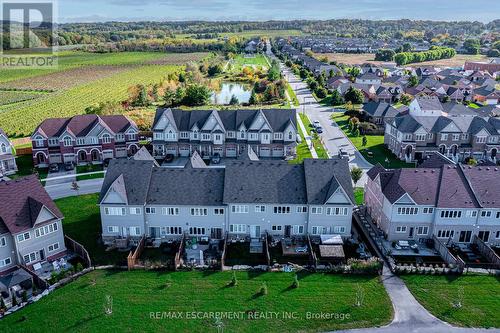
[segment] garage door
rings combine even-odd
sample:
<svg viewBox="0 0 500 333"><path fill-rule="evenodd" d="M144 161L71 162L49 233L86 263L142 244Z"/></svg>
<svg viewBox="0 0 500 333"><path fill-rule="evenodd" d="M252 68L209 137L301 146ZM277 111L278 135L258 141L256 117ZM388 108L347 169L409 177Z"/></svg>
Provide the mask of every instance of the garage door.
<svg viewBox="0 0 500 333"><path fill-rule="evenodd" d="M107 151L103 151L103 159L112 159L114 156L113 151L109 151L109 150Z"/></svg>
<svg viewBox="0 0 500 333"><path fill-rule="evenodd" d="M53 154L49 155L50 164L51 163L62 163L62 158L61 154Z"/></svg>
<svg viewBox="0 0 500 333"><path fill-rule="evenodd" d="M116 151L116 157L118 158L127 157L127 150L124 148L117 148Z"/></svg>
<svg viewBox="0 0 500 333"><path fill-rule="evenodd" d="M190 155L190 151L189 147L181 147L179 150L179 152L180 156L184 157L188 157Z"/></svg>
<svg viewBox="0 0 500 333"><path fill-rule="evenodd" d="M272 156L275 157L283 157L284 155L284 153L283 148L273 148L272 152Z"/></svg>
<svg viewBox="0 0 500 333"><path fill-rule="evenodd" d="M175 156L177 156L177 150L174 146L174 148L167 148L166 150L166 154L171 154Z"/></svg>
<svg viewBox="0 0 500 333"><path fill-rule="evenodd" d="M74 154L64 154L63 159L65 163L68 162L74 162Z"/></svg>
<svg viewBox="0 0 500 333"><path fill-rule="evenodd" d="M235 147L230 147L232 148L226 148L226 156L229 157L235 157L237 156L237 152Z"/></svg>
<svg viewBox="0 0 500 333"><path fill-rule="evenodd" d="M269 157L271 156L271 152L270 148L260 148L259 152L259 156L264 157Z"/></svg>

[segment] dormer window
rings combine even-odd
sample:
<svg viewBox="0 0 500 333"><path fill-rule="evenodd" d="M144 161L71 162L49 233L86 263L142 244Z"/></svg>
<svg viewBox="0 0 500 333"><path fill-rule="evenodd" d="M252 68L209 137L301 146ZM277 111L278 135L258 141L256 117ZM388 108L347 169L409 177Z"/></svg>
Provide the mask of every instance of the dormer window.
<svg viewBox="0 0 500 333"><path fill-rule="evenodd" d="M102 137L102 142L103 144L107 144L111 143L111 136L108 134L104 134Z"/></svg>
<svg viewBox="0 0 500 333"><path fill-rule="evenodd" d="M291 140L293 140L293 135L292 131L289 131L288 135L288 139Z"/></svg>
<svg viewBox="0 0 500 333"><path fill-rule="evenodd" d="M42 147L44 146L44 142L43 138L44 137L38 136L36 137L35 138L35 143L37 147Z"/></svg>
<svg viewBox="0 0 500 333"><path fill-rule="evenodd" d="M194 139L198 139L198 132L199 131L195 130L193 132L193 137Z"/></svg>
<svg viewBox="0 0 500 333"><path fill-rule="evenodd" d="M3 153L7 153L7 149L6 145L2 143L2 145L0 147L0 152Z"/></svg>
<svg viewBox="0 0 500 333"><path fill-rule="evenodd" d="M246 131L242 130L240 132L240 139L244 139L245 137L245 132Z"/></svg>
<svg viewBox="0 0 500 333"><path fill-rule="evenodd" d="M72 141L71 137L67 136L65 138L64 136L63 142L65 147L70 147L72 145Z"/></svg>

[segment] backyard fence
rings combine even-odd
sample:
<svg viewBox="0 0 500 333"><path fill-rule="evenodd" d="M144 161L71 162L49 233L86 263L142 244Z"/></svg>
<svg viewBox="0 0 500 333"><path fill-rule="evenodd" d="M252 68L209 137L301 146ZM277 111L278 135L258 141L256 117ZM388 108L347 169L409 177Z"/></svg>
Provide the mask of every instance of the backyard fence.
<svg viewBox="0 0 500 333"><path fill-rule="evenodd" d="M132 269L136 266L138 259L142 253L144 248L145 242L145 235L143 235L140 240L138 245L135 250L134 252L130 251L130 252L127 258L127 262L128 270Z"/></svg>
<svg viewBox="0 0 500 333"><path fill-rule="evenodd" d="M435 250L436 250L447 264L449 264L456 265L460 273L462 273L465 267L465 263L459 256L458 258L454 256L444 244L442 244L440 240L434 235L433 236L433 241Z"/></svg>
<svg viewBox="0 0 500 333"><path fill-rule="evenodd" d="M32 277L35 284L36 285L41 289L44 290L49 288L49 283L47 282L26 266L24 265L20 265L20 267L30 274Z"/></svg>
<svg viewBox="0 0 500 333"><path fill-rule="evenodd" d="M474 235L473 242L477 247L479 252L487 259L490 264L483 265L490 269L499 270L500 268L500 258L490 246L488 245L476 235Z"/></svg>
<svg viewBox="0 0 500 333"><path fill-rule="evenodd" d="M86 265L86 267L91 267L92 265L90 257L87 250L82 245L71 238L69 236L65 235L65 245L67 249L71 249L74 253L78 254L84 261Z"/></svg>
<svg viewBox="0 0 500 333"><path fill-rule="evenodd" d="M17 156L26 155L32 155L32 147L25 147L23 148L16 148L16 154Z"/></svg>
<svg viewBox="0 0 500 333"><path fill-rule="evenodd" d="M227 254L227 245L228 233L226 232L224 239L223 248L221 258L221 270L224 270L226 256Z"/></svg>
<svg viewBox="0 0 500 333"><path fill-rule="evenodd" d="M179 247L179 248L175 256L174 263L174 270L178 270L180 268L181 264L182 255L184 250L185 242L185 234L183 234L182 237Z"/></svg>
<svg viewBox="0 0 500 333"><path fill-rule="evenodd" d="M311 254L310 253L310 257L312 264L312 265L316 270L317 266L317 261L318 263L317 257L314 250L313 249L311 240L309 235L307 235L307 244L310 250Z"/></svg>
<svg viewBox="0 0 500 333"><path fill-rule="evenodd" d="M265 243L264 241L265 249L265 254L267 265L268 266L272 265L271 264L271 261L269 249L269 244L268 242L269 236L266 230Z"/></svg>

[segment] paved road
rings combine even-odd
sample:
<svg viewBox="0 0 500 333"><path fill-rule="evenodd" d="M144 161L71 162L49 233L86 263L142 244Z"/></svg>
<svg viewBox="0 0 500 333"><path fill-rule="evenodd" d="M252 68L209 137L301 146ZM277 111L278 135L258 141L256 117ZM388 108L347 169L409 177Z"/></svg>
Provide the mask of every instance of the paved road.
<svg viewBox="0 0 500 333"><path fill-rule="evenodd" d="M57 199L71 196L75 196L79 195L96 193L100 192L101 186L102 188L103 178L99 179L94 179L78 181L79 189L78 191L73 190L70 183L65 183L45 186L46 190L52 199Z"/></svg>
<svg viewBox="0 0 500 333"><path fill-rule="evenodd" d="M334 156L338 155L340 151L346 152L349 156L349 163L351 167L355 166L364 170L362 179L356 185L363 188L367 180L366 173L372 166L361 154L354 146L334 121L330 117L333 112L339 112L330 107L325 107L317 103L306 84L294 75L292 71L282 64L282 70L286 78L295 92L300 103L300 106L297 111L307 114L312 121L319 121L324 131L321 135L324 144L330 155Z"/></svg>
<svg viewBox="0 0 500 333"><path fill-rule="evenodd" d="M438 319L432 315L421 305L417 301L400 278L392 274L387 266L384 266L383 275L382 274L383 283L392 301L394 310L394 320L388 325L383 327L338 331L336 332L363 333L440 333L485 332L489 333L494 332L500 332L500 329L486 329L460 328L454 327Z"/></svg>

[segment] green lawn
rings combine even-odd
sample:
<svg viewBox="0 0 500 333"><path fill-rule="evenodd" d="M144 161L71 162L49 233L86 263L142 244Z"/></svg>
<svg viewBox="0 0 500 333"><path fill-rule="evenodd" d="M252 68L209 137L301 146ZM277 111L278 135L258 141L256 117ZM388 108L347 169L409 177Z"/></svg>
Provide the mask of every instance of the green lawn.
<svg viewBox="0 0 500 333"><path fill-rule="evenodd" d="M403 275L402 277L408 287L417 300L433 314L439 318L454 325L473 327L491 327L500 328L500 318L499 314L500 306L500 278L493 276L459 276L461 277L418 275ZM460 299L463 307L459 308L454 306Z"/></svg>
<svg viewBox="0 0 500 333"><path fill-rule="evenodd" d="M0 321L0 330L16 332L45 332L49 329L54 332L217 332L215 318L202 319L203 313L225 312L226 316L221 320L226 332L312 332L384 325L390 321L392 310L391 304L378 277L317 274L299 274L300 287L292 290L293 274L280 273L236 272L238 283L235 287L228 286L232 276L231 272L164 272L142 271L94 271L37 302ZM168 318L154 319L151 312L172 312L181 312L182 319ZM337 314L344 317L333 319L306 319L307 312L318 314L322 313ZM113 301L113 313L109 315L104 314L105 296L111 296ZM364 298L360 307L355 306L357 289L361 288ZM259 291L263 283L267 285L268 295L260 295ZM277 313L266 320L263 315L270 312ZM189 313L196 312L194 319L186 319ZM228 319L228 312L241 317ZM288 314L289 318L284 318L284 314Z"/></svg>
<svg viewBox="0 0 500 333"><path fill-rule="evenodd" d="M392 168L413 167L416 165L406 163L400 160L384 146L384 135L366 135L367 141L366 147L362 145L362 136L357 137L351 134L348 128L348 123L349 117L340 112L332 113L332 118L339 126L369 163L374 164L379 163L387 168ZM370 152L374 153L372 157L367 154ZM387 158L390 163L385 163Z"/></svg>
<svg viewBox="0 0 500 333"><path fill-rule="evenodd" d="M126 264L126 257L129 252L120 252L116 251L106 252L105 247L100 241L100 236L102 232L100 218L99 208L97 204L98 200L98 194L84 195L76 197L70 197L56 200L55 202L65 217L63 221L63 227L65 234L82 244L86 248L90 255L94 265L119 264Z"/></svg>
<svg viewBox="0 0 500 333"><path fill-rule="evenodd" d="M287 91L289 96L295 107L299 107L300 105L300 103L296 95L296 94L288 82L287 85Z"/></svg>
<svg viewBox="0 0 500 333"><path fill-rule="evenodd" d="M254 67L259 67L263 69L267 69L269 68L269 64L267 60L266 61L266 56L262 54L256 54L255 57L249 58L244 57L246 56L240 55L236 55L236 57L231 61L232 67L232 72L235 73L241 73L244 67L250 66L256 68Z"/></svg>
<svg viewBox="0 0 500 333"><path fill-rule="evenodd" d="M295 164L301 164L305 158L312 158L312 156L307 143L305 140L304 133L299 129L298 131L302 141L300 144L297 144L296 151L296 157L295 159L290 161L290 163Z"/></svg>
<svg viewBox="0 0 500 333"><path fill-rule="evenodd" d="M316 135L313 135L312 138L313 145L315 149L319 159L327 159L329 158L327 153L322 143L321 142L320 137ZM312 129L312 125L309 119L305 114L299 113L299 115L303 123L305 128L309 131Z"/></svg>
<svg viewBox="0 0 500 333"><path fill-rule="evenodd" d="M94 172L103 171L103 165L94 165L90 164L92 165L77 166L76 170L77 174ZM76 179L78 181L92 179L100 178L104 178L104 173L95 173L97 174L85 175L77 176Z"/></svg>
<svg viewBox="0 0 500 333"><path fill-rule="evenodd" d="M354 194L355 200L357 205L363 205L364 203L364 188L358 187L357 186L354 190Z"/></svg>

